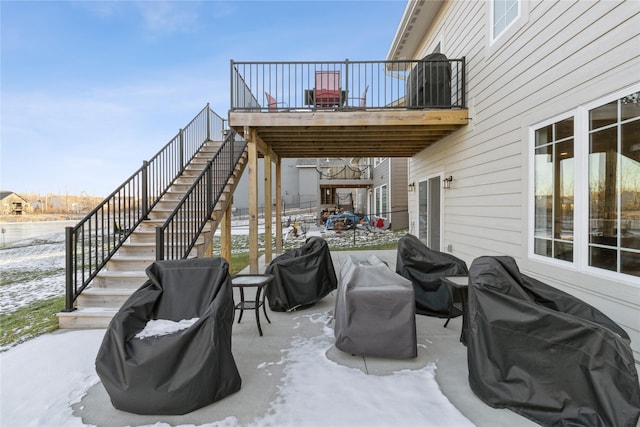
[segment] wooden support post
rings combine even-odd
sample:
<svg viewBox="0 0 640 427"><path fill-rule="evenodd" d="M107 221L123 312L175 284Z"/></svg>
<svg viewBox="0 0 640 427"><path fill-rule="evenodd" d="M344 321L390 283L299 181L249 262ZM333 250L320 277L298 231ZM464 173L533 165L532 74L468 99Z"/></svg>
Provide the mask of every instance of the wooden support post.
<svg viewBox="0 0 640 427"><path fill-rule="evenodd" d="M231 196L231 199L227 205L220 225L221 229L220 240L221 249L220 247L221 256L231 265L231 233L232 213L232 209L233 199Z"/></svg>
<svg viewBox="0 0 640 427"><path fill-rule="evenodd" d="M212 231L206 233L202 233L202 237L203 236L205 240L205 244L204 257L210 258L213 257L213 236L214 238L213 226L211 226L212 230ZM208 223L213 225L213 221L209 220Z"/></svg>
<svg viewBox="0 0 640 427"><path fill-rule="evenodd" d="M273 218L272 211L272 155L271 150L269 147L264 154L264 210L265 232L264 242L265 246L265 265L271 262L272 258L273 237L272 228L272 222Z"/></svg>
<svg viewBox="0 0 640 427"><path fill-rule="evenodd" d="M282 238L283 234L282 225L282 198L281 175L281 160L279 156L277 157L275 168L275 190L276 210L275 214L276 220L275 239L276 253L279 254L283 253L283 245Z"/></svg>
<svg viewBox="0 0 640 427"><path fill-rule="evenodd" d="M249 213L249 265L251 274L259 274L258 233L258 160L257 137L255 129L250 129L245 127L244 135L248 136L248 166L249 170L248 177L248 191Z"/></svg>

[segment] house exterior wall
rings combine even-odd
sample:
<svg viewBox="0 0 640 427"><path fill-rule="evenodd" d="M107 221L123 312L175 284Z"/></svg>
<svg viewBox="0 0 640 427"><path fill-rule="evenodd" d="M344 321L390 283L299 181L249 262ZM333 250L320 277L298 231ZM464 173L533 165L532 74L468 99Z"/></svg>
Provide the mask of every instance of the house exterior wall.
<svg viewBox="0 0 640 427"><path fill-rule="evenodd" d="M621 96L640 90L640 1L520 2L521 15L502 37L492 44L489 31L491 2L448 1L444 4L412 57L421 58L440 44L440 51L450 58L466 57L467 102L470 124L410 159L409 183L437 175L454 177L450 189L442 190L442 246L470 264L474 258L484 255L514 255L522 272L572 294L602 310L630 334L636 362L640 361L640 281L638 277L585 268L578 265L567 265L533 256L530 249L532 171L531 144L533 126L574 111L617 93ZM415 223L417 212L417 192L412 192L409 198L410 223ZM584 210L575 214L576 218L588 217Z"/></svg>
<svg viewBox="0 0 640 427"><path fill-rule="evenodd" d="M389 193L391 210L390 218L392 231L407 229L409 224L408 215L408 196L407 187L408 159L404 158L389 158L390 166L389 170L390 180L390 189Z"/></svg>
<svg viewBox="0 0 640 427"><path fill-rule="evenodd" d="M408 162L406 158L380 158L376 161L372 160L374 166L373 173L373 189L370 203L371 207L370 212L375 215L376 210L375 200L376 194L376 189L384 185L387 186L387 195L386 212L381 214L391 225L391 229L395 231L408 228L408 209L407 180Z"/></svg>
<svg viewBox="0 0 640 427"><path fill-rule="evenodd" d="M301 201L298 184L298 172L296 166L296 159L287 159L281 159L282 198L285 206L293 206L298 207ZM248 198L248 173L244 173L241 177L240 181L234 194L233 206L241 212L246 213L249 205ZM262 158L258 162L258 207L264 207L264 187L262 183L264 182L264 162ZM273 182L275 182L275 166L272 166ZM272 191L273 196L275 197L275 191Z"/></svg>
<svg viewBox="0 0 640 427"><path fill-rule="evenodd" d="M7 215L20 215L24 213L31 213L31 206L26 200L15 193L6 193L6 196L0 200L0 214Z"/></svg>
<svg viewBox="0 0 640 427"><path fill-rule="evenodd" d="M298 167L299 191L300 206L308 206L315 207L319 206L320 200L320 194L319 181L320 177L315 166L316 165L308 167ZM283 187L285 186L283 178Z"/></svg>

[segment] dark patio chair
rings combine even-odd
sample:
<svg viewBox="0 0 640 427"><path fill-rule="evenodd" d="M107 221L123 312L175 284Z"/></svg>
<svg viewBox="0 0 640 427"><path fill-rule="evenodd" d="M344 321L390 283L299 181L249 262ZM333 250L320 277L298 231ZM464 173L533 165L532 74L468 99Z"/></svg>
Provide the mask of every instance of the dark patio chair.
<svg viewBox="0 0 640 427"><path fill-rule="evenodd" d="M130 296L111 321L96 358L96 370L116 409L139 414L160 414L182 415L217 401L241 389L241 380L231 350L231 337L234 309L231 282L226 261L220 257L183 260L157 261L147 268L148 281ZM176 321L198 319L189 328L163 336L136 338L136 334L144 329L150 320L162 319Z"/></svg>
<svg viewBox="0 0 640 427"><path fill-rule="evenodd" d="M416 303L416 313L421 315L450 318L459 316L463 313L452 304L449 290L440 278L447 276L466 276L468 272L466 263L453 255L430 249L414 235L407 234L398 240L398 244L396 264L396 272L406 278L412 281L414 286Z"/></svg>
<svg viewBox="0 0 640 427"><path fill-rule="evenodd" d="M507 408L544 426L636 426L640 415L640 387L628 335L621 327L597 309L577 298L521 273L512 257L478 257L471 265L469 275L470 283L468 305L469 333L467 333L469 381L471 388L478 397L492 407Z"/></svg>
<svg viewBox="0 0 640 427"><path fill-rule="evenodd" d="M307 239L303 246L285 253L272 260L266 268L265 273L274 274L274 279L267 287L266 294L271 310L276 311L291 311L311 307L331 292L337 288L337 278L327 243L324 239L315 236Z"/></svg>

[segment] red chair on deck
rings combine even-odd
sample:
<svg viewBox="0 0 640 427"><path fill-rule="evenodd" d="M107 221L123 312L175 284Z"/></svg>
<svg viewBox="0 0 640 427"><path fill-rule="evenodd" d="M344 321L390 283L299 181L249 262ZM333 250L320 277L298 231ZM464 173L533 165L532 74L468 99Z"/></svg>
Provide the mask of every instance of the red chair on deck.
<svg viewBox="0 0 640 427"><path fill-rule="evenodd" d="M286 103L282 102L277 102L277 100L267 92L265 92L265 95L267 99L268 105L268 111L271 112L276 112L280 111L278 105L282 105L286 107L288 107Z"/></svg>
<svg viewBox="0 0 640 427"><path fill-rule="evenodd" d="M315 91L314 98L316 107L320 107L329 108L339 106L342 104L342 92L340 86L340 71L315 71Z"/></svg>

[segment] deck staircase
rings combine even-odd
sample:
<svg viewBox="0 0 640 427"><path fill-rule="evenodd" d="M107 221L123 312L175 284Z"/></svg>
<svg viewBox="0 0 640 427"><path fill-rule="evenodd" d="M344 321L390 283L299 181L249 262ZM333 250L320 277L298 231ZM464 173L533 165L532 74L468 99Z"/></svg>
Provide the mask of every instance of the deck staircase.
<svg viewBox="0 0 640 427"><path fill-rule="evenodd" d="M203 146L170 188L151 211L146 219L133 231L129 237L87 287L77 298L77 310L58 313L59 327L65 329L106 328L112 318L129 296L147 280L145 269L156 260L156 227L161 226L170 215L187 190L213 157L221 143L210 141ZM247 163L247 153L245 149L230 177L218 202L215 206L213 214L200 235L195 246L190 252L189 257L197 257L206 256L211 250L213 236L226 210Z"/></svg>

